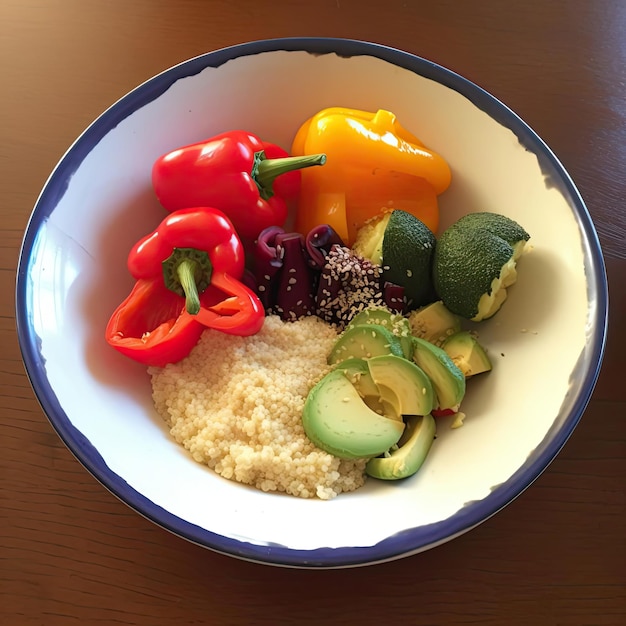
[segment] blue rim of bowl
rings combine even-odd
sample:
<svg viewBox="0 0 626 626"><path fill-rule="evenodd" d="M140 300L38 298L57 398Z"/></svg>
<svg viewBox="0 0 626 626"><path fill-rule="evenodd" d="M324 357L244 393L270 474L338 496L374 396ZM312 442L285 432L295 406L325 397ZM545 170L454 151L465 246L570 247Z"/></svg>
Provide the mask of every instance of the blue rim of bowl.
<svg viewBox="0 0 626 626"><path fill-rule="evenodd" d="M166 70L143 83L110 107L81 134L55 167L36 202L25 233L19 258L16 288L16 318L19 343L27 374L39 403L61 439L82 465L113 494L133 509L156 524L185 539L220 553L260 563L302 568L334 568L367 565L393 560L426 550L464 533L486 520L519 496L548 466L566 443L579 421L590 399L598 377L605 347L608 315L608 290L604 260L596 231L583 199L562 164L538 135L506 105L474 83L450 70L423 58L382 44L349 39L306 37L296 37L254 41L216 50L191 59ZM160 96L179 79L194 75L209 67L218 67L235 58L273 51L301 51L317 54L335 54L346 57L361 56L375 57L436 81L458 92L497 121L511 129L525 147L536 154L545 173L569 200L580 228L585 246L585 260L590 295L595 301L588 342L578 374L583 377L579 393L571 404L569 412L547 435L530 462L481 501L470 503L450 518L430 525L405 530L372 546L331 548L323 547L312 550L296 550L280 545L258 545L221 536L179 518L146 498L109 469L97 450L71 423L57 399L46 376L39 340L30 322L32 309L27 282L31 260L30 252L39 230L63 196L73 174L96 144L113 128L134 112Z"/></svg>

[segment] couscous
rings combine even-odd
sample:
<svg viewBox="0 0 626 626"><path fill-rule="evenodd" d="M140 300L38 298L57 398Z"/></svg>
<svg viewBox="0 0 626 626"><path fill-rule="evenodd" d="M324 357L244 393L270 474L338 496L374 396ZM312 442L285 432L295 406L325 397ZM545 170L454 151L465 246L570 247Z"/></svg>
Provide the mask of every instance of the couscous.
<svg viewBox="0 0 626 626"><path fill-rule="evenodd" d="M366 460L342 460L317 448L305 435L302 423L302 410L309 391L330 369L326 358L338 336L335 328L314 316L306 317L294 322L285 322L276 316L267 316L261 331L250 337L231 336L207 328L191 355L177 363L150 369L156 409L169 426L174 439L188 450L196 461L207 465L223 477L253 486L267 492L281 492L305 498L330 499L343 492L353 491L364 484Z"/></svg>

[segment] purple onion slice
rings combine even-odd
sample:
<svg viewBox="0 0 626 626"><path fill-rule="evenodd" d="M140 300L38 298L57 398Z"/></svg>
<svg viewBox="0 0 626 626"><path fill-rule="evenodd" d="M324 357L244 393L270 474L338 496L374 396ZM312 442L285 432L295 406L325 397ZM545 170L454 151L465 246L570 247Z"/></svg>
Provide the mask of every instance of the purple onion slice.
<svg viewBox="0 0 626 626"><path fill-rule="evenodd" d="M322 224L312 229L306 236L305 241L305 247L309 257L309 263L311 267L319 271L323 268L326 262L326 258L333 245L345 245L341 238L333 228L327 224Z"/></svg>
<svg viewBox="0 0 626 626"><path fill-rule="evenodd" d="M270 226L260 233L255 243L253 256L254 260L254 275L256 283L256 291L263 306L266 311L270 310L276 303L276 276L280 271L283 265L283 256L284 252L277 242L278 235L284 235L284 230L277 226Z"/></svg>
<svg viewBox="0 0 626 626"><path fill-rule="evenodd" d="M275 312L285 320L294 320L307 315L315 314L315 306L313 292L314 276L313 271L309 265L305 247L304 237L298 233L283 233L276 236L276 247L281 250L283 265L279 275L276 291L276 301Z"/></svg>

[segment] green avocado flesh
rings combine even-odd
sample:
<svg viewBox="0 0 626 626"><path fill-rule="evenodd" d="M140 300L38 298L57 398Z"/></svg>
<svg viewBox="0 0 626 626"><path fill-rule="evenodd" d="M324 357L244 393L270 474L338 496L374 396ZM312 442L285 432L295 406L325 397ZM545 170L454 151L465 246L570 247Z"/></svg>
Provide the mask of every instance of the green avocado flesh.
<svg viewBox="0 0 626 626"><path fill-rule="evenodd" d="M439 300L411 312L408 317L408 322L413 336L421 338L436 345L441 345L445 339L453 333L461 330L461 318L447 309L441 300Z"/></svg>
<svg viewBox="0 0 626 626"><path fill-rule="evenodd" d="M396 355L381 355L366 359L350 358L341 362L315 386L307 396L303 411L303 424L305 432L311 441L320 448L340 458L371 458L387 452L400 440L405 428L403 416L428 415L433 408L435 397L430 379L415 363Z"/></svg>
<svg viewBox="0 0 626 626"><path fill-rule="evenodd" d="M392 354L403 357L403 349L399 338L386 328L376 324L360 324L346 329L335 343L328 358L329 365L336 364L348 358L368 358L379 355Z"/></svg>
<svg viewBox="0 0 626 626"><path fill-rule="evenodd" d="M369 408L380 414L384 414L387 417L402 421L402 416L397 411L382 398L378 387L374 381L370 372L367 359L357 358L349 358L339 363L336 368L341 370L355 387L363 400Z"/></svg>
<svg viewBox="0 0 626 626"><path fill-rule="evenodd" d="M429 414L434 407L434 393L431 381L421 368L411 361L392 355L383 355L366 360L372 378L379 390L381 398L391 406L398 415L422 415Z"/></svg>
<svg viewBox="0 0 626 626"><path fill-rule="evenodd" d="M414 348L413 359L418 366L424 371L431 381L435 392L436 400L436 408L441 409L457 408L464 396L466 387L464 374L454 362L445 350L422 339L413 337Z"/></svg>
<svg viewBox="0 0 626 626"><path fill-rule="evenodd" d="M442 347L462 372L466 378L489 371L493 368L491 362L485 350L475 337L467 331L460 331L447 338Z"/></svg>
<svg viewBox="0 0 626 626"><path fill-rule="evenodd" d="M303 425L306 434L315 445L337 457L349 459L374 457L384 453L397 443L403 432L405 427L403 422L380 415L368 407L344 372L338 369L330 372L308 394L303 411Z"/></svg>
<svg viewBox="0 0 626 626"><path fill-rule="evenodd" d="M399 443L399 447L387 455L370 459L366 465L366 472L370 477L386 480L396 480L408 477L416 473L422 466L434 442L436 431L436 425L433 416L429 415L411 417L408 419L405 431Z"/></svg>
<svg viewBox="0 0 626 626"><path fill-rule="evenodd" d="M407 318L384 307L380 306L376 306L367 308L358 313L348 324L348 328L360 325L369 324L374 324L385 328L392 332L399 340L402 347L404 357L411 360L413 347L411 336L411 327Z"/></svg>
<svg viewBox="0 0 626 626"><path fill-rule="evenodd" d="M383 214L380 218L372 220L359 229L353 248L356 253L375 264L382 265L382 249L385 232L391 216L392 212L388 212Z"/></svg>

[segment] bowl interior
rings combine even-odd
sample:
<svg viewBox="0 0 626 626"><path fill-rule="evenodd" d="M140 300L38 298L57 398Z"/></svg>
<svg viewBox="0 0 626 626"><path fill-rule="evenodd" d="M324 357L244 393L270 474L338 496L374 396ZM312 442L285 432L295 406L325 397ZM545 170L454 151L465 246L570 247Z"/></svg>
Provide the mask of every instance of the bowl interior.
<svg viewBox="0 0 626 626"><path fill-rule="evenodd" d="M339 566L380 561L423 550L471 528L501 508L532 482L560 449L580 418L597 376L605 330L606 288L599 246L585 207L559 162L525 124L492 97L460 77L416 57L370 44L324 40L292 40L244 45L200 57L153 78L106 111L72 146L51 176L35 208L26 236L18 276L18 328L26 367L39 399L56 430L82 463L113 492L150 519L187 538L220 551L258 561L300 566ZM496 211L516 219L531 233L533 250L519 261L519 278L499 315L479 326L481 341L487 346L495 368L489 375L470 381L464 406L465 426L452 430L448 419L438 422L438 437L423 469L414 478L392 485L371 480L361 489L328 502L262 493L221 478L196 462L172 439L152 406L149 379L145 368L113 352L102 339L108 317L133 286L124 262L132 243L155 227L165 214L151 192L151 163L164 152L233 128L247 129L288 149L296 129L307 117L327 106L392 110L404 126L449 160L454 183L441 198L442 228L469 211Z"/></svg>

